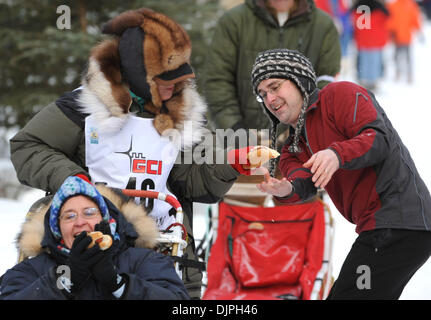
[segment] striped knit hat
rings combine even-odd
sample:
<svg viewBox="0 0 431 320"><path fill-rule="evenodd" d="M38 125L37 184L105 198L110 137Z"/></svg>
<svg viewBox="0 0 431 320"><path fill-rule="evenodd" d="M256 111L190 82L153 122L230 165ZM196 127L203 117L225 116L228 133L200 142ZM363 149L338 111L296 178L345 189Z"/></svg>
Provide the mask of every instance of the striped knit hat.
<svg viewBox="0 0 431 320"><path fill-rule="evenodd" d="M301 151L298 145L300 133L304 125L305 113L308 106L310 96L316 88L316 76L312 64L306 57L296 50L282 49L271 49L258 54L252 69L252 84L254 93L258 96L257 88L260 83L267 79L274 78L287 79L292 81L299 89L302 94L303 99L303 103L296 127L294 140L288 151L297 153ZM263 102L261 104L265 112L273 123L272 134L272 147L275 148L276 131L276 127L279 121L265 106Z"/></svg>

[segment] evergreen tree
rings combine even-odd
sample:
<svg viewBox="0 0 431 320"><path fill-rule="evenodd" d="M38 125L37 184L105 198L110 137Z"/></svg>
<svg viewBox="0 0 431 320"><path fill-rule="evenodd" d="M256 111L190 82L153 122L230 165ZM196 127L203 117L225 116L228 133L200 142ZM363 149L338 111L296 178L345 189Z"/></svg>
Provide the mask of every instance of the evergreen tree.
<svg viewBox="0 0 431 320"><path fill-rule="evenodd" d="M127 10L145 7L164 13L184 26L192 39L192 63L198 78L198 87L211 31L222 11L217 0L112 0L108 1L80 0L39 0L35 1L17 0L0 0L0 127L21 127L42 108L64 92L72 90L80 85L81 76L86 66L90 49L99 41L108 37L100 32L102 25L111 18ZM67 6L70 10L70 29L60 27L67 27L67 12L60 6Z"/></svg>

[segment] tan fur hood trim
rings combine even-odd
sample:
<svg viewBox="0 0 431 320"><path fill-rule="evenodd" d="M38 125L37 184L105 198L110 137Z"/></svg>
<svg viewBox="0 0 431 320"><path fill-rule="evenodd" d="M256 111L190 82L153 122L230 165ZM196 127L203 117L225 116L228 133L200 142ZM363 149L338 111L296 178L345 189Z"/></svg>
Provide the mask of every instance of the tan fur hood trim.
<svg viewBox="0 0 431 320"><path fill-rule="evenodd" d="M111 116L117 117L121 117L127 114L132 101L127 84L123 82L121 74L118 50L118 39L113 39L104 41L92 48L89 59L87 71L82 81L83 85L95 95L105 107Z"/></svg>
<svg viewBox="0 0 431 320"><path fill-rule="evenodd" d="M26 221L23 223L22 228L20 232L17 237L17 248L20 254L20 260L29 257L33 257L39 254L42 250L41 246L41 242L44 236L44 218L46 213L50 206L39 207L40 211L30 212L27 215Z"/></svg>
<svg viewBox="0 0 431 320"><path fill-rule="evenodd" d="M100 193L111 201L123 214L128 222L133 225L138 236L135 242L135 247L154 248L157 244L157 238L159 234L155 221L147 215L144 209L136 204L132 201L127 202L123 201L120 197L106 187L102 187L96 186ZM41 243L45 234L44 223L44 218L46 213L50 207L50 203L28 213L26 220L23 224L21 230L17 238L17 247L20 254L20 259L36 256L42 252Z"/></svg>

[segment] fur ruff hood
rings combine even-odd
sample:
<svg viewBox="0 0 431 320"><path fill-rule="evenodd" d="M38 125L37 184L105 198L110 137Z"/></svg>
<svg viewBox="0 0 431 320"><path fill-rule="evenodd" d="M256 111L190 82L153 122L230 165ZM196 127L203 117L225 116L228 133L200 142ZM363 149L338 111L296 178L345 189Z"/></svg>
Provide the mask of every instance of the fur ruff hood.
<svg viewBox="0 0 431 320"><path fill-rule="evenodd" d="M97 186L97 188L102 195L113 203L119 210L130 224L132 224L137 234L135 242L135 247L154 248L157 244L157 238L159 234L155 221L149 217L143 208L135 204L133 200L125 201L124 198L107 188L102 186ZM48 211L50 207L50 202L32 206L27 216L26 220L23 224L20 232L17 237L17 248L20 254L20 261L26 258L35 256L43 252L42 243L45 236L45 215Z"/></svg>
<svg viewBox="0 0 431 320"><path fill-rule="evenodd" d="M147 76L143 79L148 85L150 100L146 100L145 109L154 115L154 126L160 134L169 134L169 129L176 129L182 134L185 130L185 126L192 125L193 135L188 134L191 130L187 130L187 137L182 137L181 146L183 150L188 148L201 140L202 130L206 124L205 114L207 110L207 105L196 89L194 80L191 75L180 76L173 80L175 86L173 96L167 101L161 101L157 86L158 76L181 69L185 65L189 66L191 47L190 39L184 29L178 24L166 16L148 9L143 8L138 10L127 11L114 18L104 26L103 32L114 35L113 39L104 40L93 48L90 54L87 70L82 80L83 88L79 100L83 113L94 115L102 131L115 132L121 129L130 115L130 107L132 103L132 97L129 90L130 86L124 75L120 53L120 42L122 33L129 28L141 28L145 35L142 46L142 73Z"/></svg>

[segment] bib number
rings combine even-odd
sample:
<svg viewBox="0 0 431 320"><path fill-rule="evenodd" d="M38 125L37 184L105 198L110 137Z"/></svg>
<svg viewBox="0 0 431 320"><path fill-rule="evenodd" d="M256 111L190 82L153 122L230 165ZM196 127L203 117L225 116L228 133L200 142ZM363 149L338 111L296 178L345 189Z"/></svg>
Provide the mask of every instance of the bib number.
<svg viewBox="0 0 431 320"><path fill-rule="evenodd" d="M151 212L154 206L154 199L152 198L140 198L139 203L145 208L147 212ZM144 180L143 180L141 184L141 189L139 190L155 190L155 184L153 180L148 178ZM136 178L134 177L130 177L126 187L126 189L131 189L138 190L136 187Z"/></svg>

